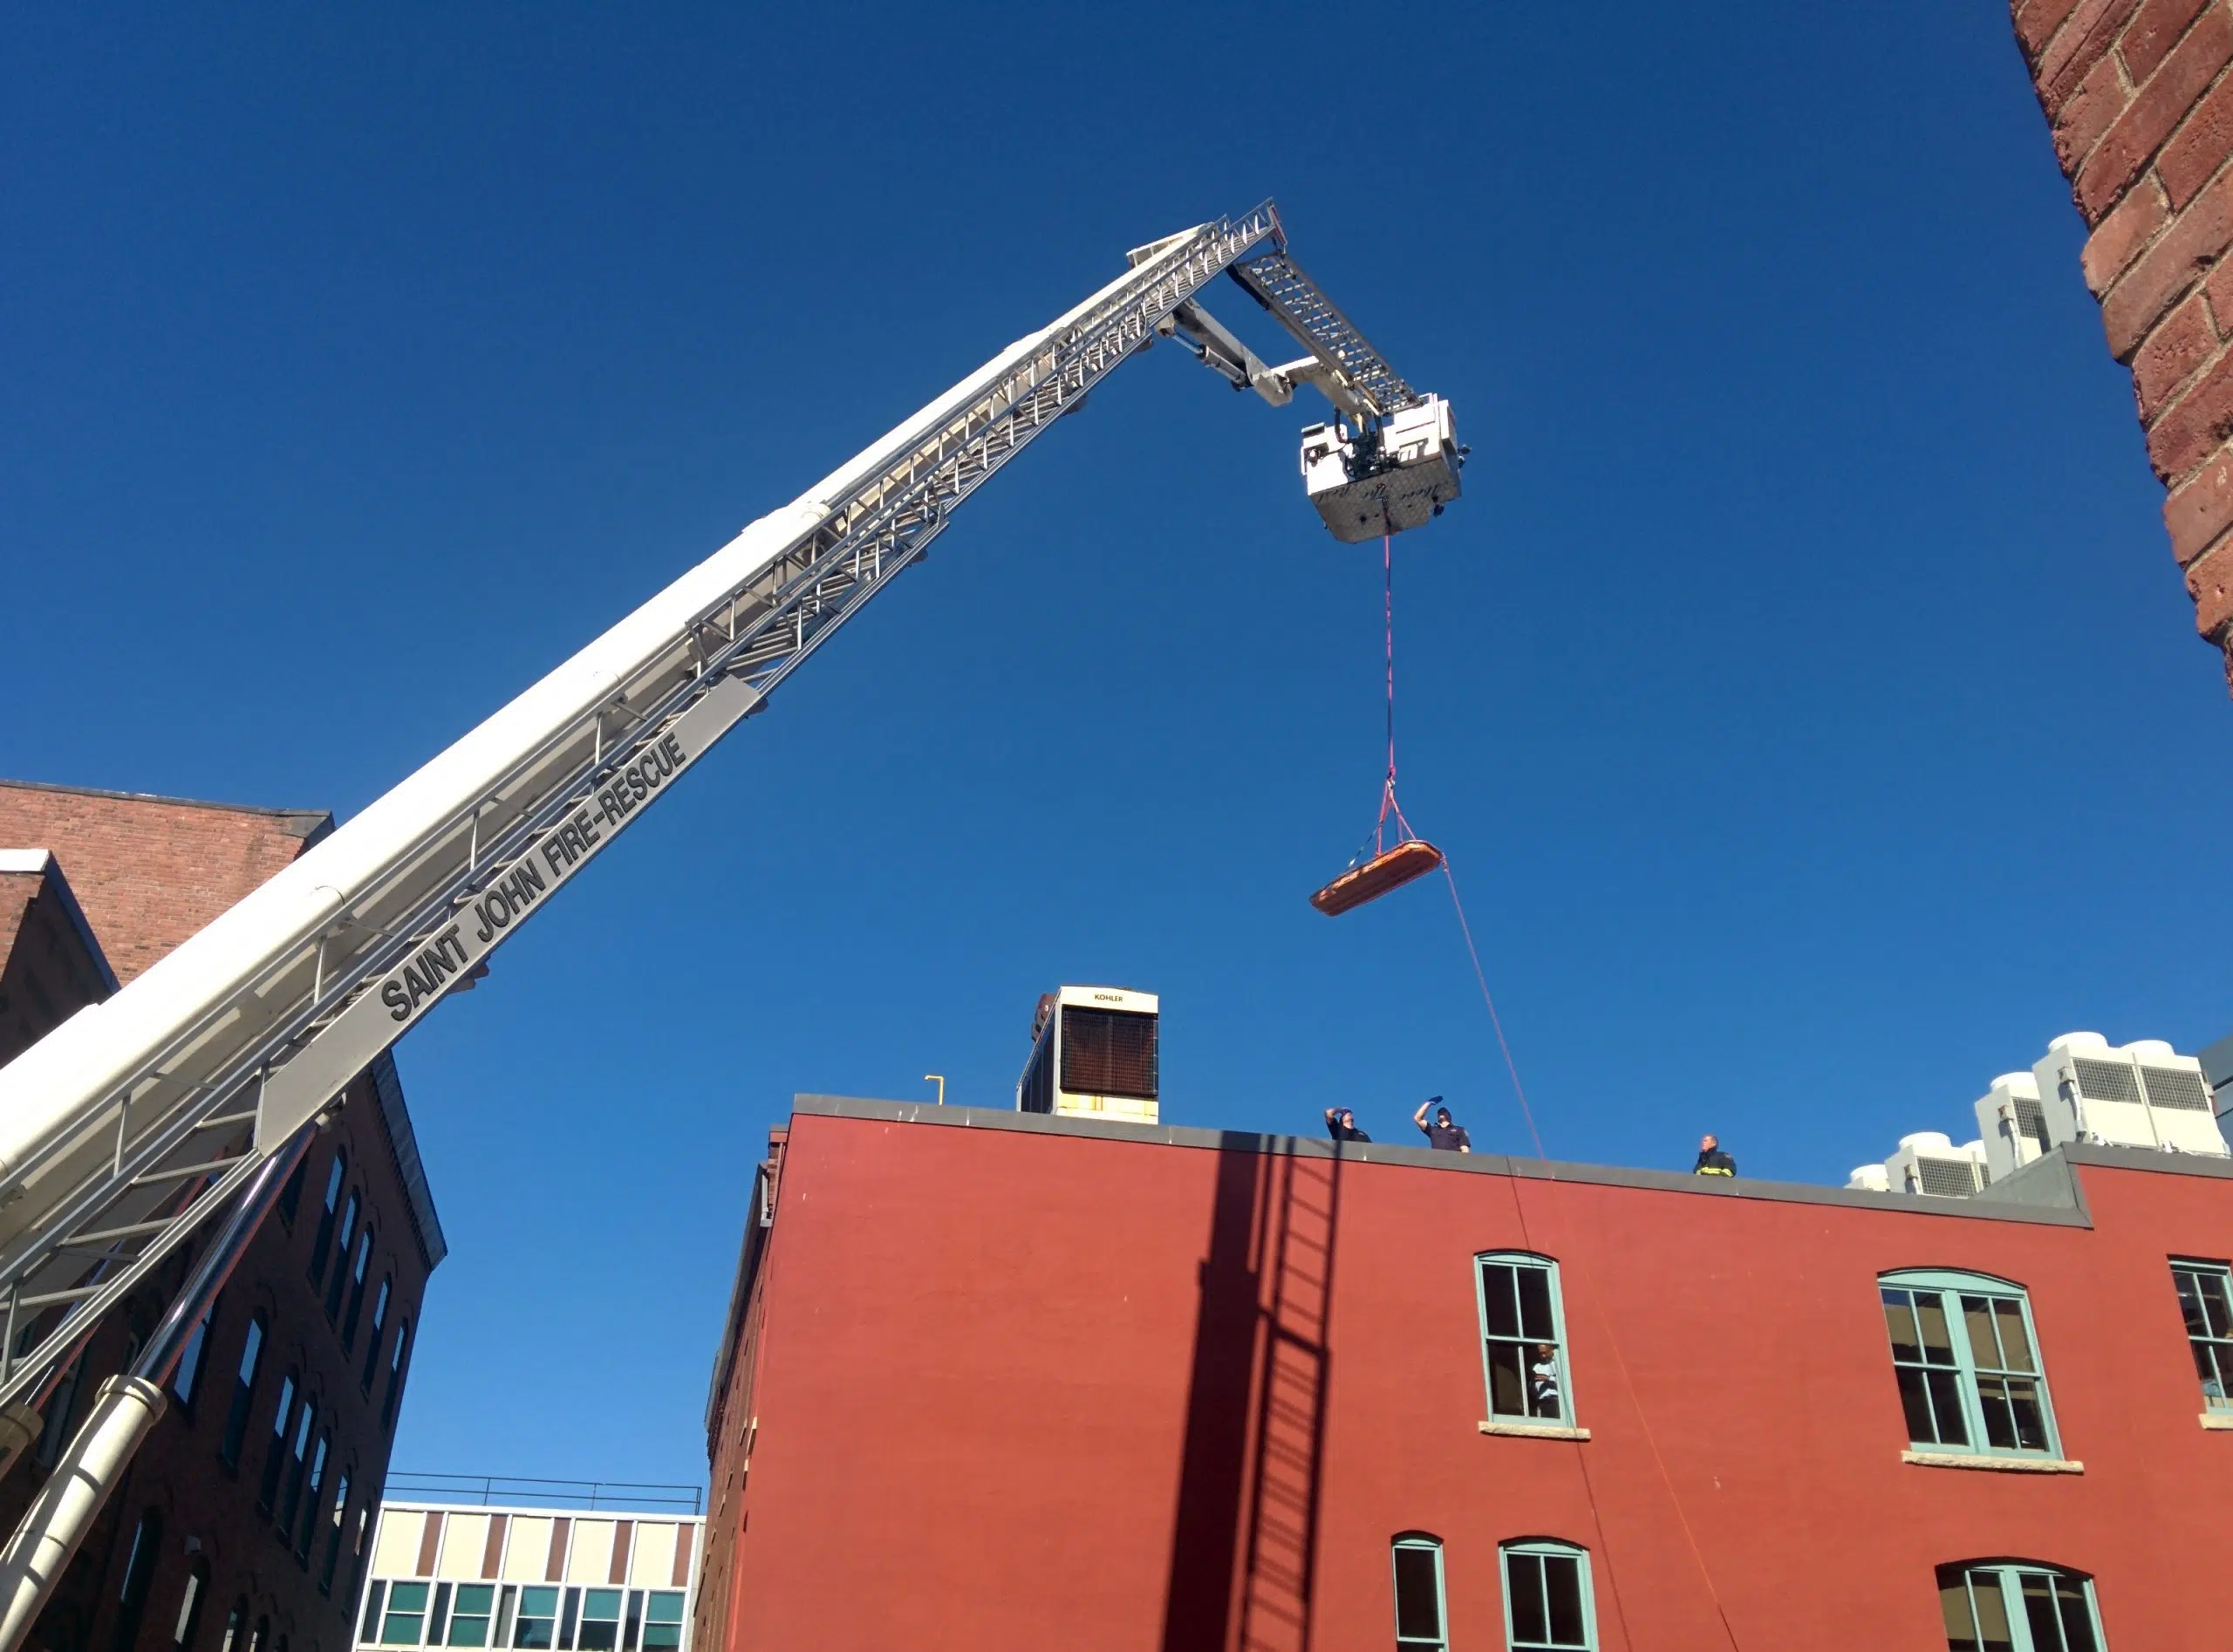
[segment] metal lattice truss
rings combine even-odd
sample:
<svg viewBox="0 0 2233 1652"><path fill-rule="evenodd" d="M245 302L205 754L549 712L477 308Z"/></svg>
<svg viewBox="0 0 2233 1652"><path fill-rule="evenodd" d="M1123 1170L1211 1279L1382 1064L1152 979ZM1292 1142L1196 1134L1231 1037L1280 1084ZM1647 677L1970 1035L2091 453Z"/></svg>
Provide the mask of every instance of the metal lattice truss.
<svg viewBox="0 0 2233 1652"><path fill-rule="evenodd" d="M0 1405L34 1399L100 1317L234 1192L262 1163L446 993L470 986L510 929L612 839L615 830L767 696L942 532L956 508L1156 333L1158 322L1237 259L1280 233L1269 202L1157 244L1130 272L1019 357L1012 351L930 426L909 427L874 474L826 505L789 544L710 603L599 702L522 745L500 779L393 857L326 921L141 1061L54 1148L0 1174L0 1292L5 1294L6 1339L0 1345Z"/></svg>
<svg viewBox="0 0 2233 1652"><path fill-rule="evenodd" d="M1315 283L1294 263L1281 242L1272 250L1233 263L1231 273L1235 279L1313 352L1321 368L1335 379L1327 393L1340 405L1343 399L1335 391L1349 389L1373 417L1383 418L1424 399L1388 363Z"/></svg>

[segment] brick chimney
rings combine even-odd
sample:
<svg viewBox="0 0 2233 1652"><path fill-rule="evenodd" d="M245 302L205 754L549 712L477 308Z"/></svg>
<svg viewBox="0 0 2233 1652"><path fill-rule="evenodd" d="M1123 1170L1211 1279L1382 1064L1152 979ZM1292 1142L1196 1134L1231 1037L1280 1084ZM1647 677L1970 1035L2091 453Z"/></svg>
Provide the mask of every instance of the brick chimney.
<svg viewBox="0 0 2233 1652"><path fill-rule="evenodd" d="M2233 687L2233 0L2013 0L2013 24L2073 198L2091 232L2082 256L2083 276L2100 304L2110 352L2131 370L2151 464L2168 491L2164 514L2174 554L2185 573L2201 635L2221 651Z"/></svg>

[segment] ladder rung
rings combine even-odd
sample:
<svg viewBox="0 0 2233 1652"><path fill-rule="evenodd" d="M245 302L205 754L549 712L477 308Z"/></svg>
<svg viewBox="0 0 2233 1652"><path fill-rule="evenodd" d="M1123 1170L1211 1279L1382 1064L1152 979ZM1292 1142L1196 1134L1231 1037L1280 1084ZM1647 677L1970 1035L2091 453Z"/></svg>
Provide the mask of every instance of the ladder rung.
<svg viewBox="0 0 2233 1652"><path fill-rule="evenodd" d="M135 1178L128 1185L136 1187L166 1182L181 1180L205 1174L220 1172L240 1162L240 1155L231 1157L165 1171L150 1171Z"/></svg>
<svg viewBox="0 0 2233 1652"><path fill-rule="evenodd" d="M47 1307L84 1300L97 1294L106 1287L99 1285L22 1297L14 1304L19 1310L44 1308Z"/></svg>
<svg viewBox="0 0 2233 1652"><path fill-rule="evenodd" d="M101 1246L118 1239L143 1236L161 1232L168 1228L175 1218L144 1222L73 1235L63 1242L63 1248Z"/></svg>

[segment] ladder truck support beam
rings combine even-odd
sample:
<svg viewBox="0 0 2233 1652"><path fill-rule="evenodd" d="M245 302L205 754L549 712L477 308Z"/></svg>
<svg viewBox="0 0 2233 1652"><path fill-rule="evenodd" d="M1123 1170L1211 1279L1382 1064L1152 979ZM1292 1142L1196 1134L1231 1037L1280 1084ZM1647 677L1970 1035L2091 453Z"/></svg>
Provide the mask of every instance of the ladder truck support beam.
<svg viewBox="0 0 2233 1652"><path fill-rule="evenodd" d="M0 1554L0 1652L18 1652L86 1534L128 1468L137 1450L166 1411L165 1389L195 1328L208 1311L318 1132L318 1121L306 1123L257 1169L129 1371L110 1378L101 1386L98 1400ZM20 1461L21 1451L10 1455L5 1468Z"/></svg>

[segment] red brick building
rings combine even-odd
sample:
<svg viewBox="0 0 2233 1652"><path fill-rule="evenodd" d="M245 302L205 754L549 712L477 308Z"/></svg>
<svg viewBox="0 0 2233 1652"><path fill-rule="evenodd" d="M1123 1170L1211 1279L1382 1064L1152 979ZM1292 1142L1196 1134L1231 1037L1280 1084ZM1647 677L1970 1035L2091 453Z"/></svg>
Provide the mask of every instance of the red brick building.
<svg viewBox="0 0 2233 1652"><path fill-rule="evenodd" d="M2081 262L2086 282L2100 302L2111 353L2133 371L2136 405L2152 466L2169 492L2164 511L2174 554L2186 577L2202 635L2222 651L2233 680L2233 0L2014 0L2014 26L2076 204L2090 232Z"/></svg>
<svg viewBox="0 0 2233 1652"><path fill-rule="evenodd" d="M1936 1198L910 1104L802 1097L758 1175L707 1418L714 1480L696 1645L704 1652L782 1649L1416 1649L2024 1648L2159 1652L2223 1644L2223 1582L2202 1551L2233 1515L2226 1259L2233 1246L2233 1163L2118 1149L2067 1147L1972 1198Z"/></svg>
<svg viewBox="0 0 2233 1652"><path fill-rule="evenodd" d="M180 1364L165 1415L95 1526L33 1632L32 1647L66 1652L341 1652L352 1643L351 1617L409 1365L426 1280L446 1250L393 1063L384 1057L354 1082L331 1129L319 1137ZM139 973L291 860L331 828L329 816L0 782L0 1062ZM46 1430L29 1462L0 1480L0 1520L12 1529L106 1377L125 1368L193 1261L193 1242L108 1319L45 1404Z"/></svg>

